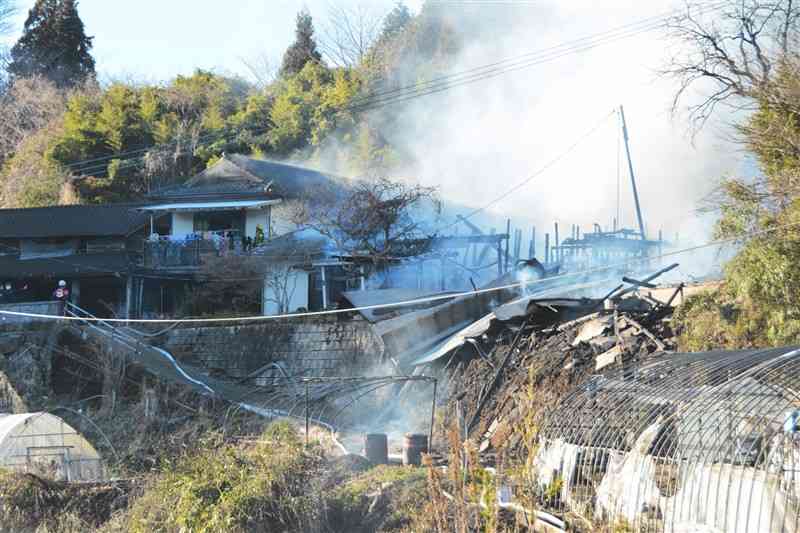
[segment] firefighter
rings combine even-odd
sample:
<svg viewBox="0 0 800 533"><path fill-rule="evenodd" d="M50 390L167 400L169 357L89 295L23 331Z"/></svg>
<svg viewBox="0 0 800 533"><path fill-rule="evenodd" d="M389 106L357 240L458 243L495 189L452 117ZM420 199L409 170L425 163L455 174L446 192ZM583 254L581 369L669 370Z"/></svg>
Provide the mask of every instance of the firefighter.
<svg viewBox="0 0 800 533"><path fill-rule="evenodd" d="M60 280L57 287L54 292L53 295L56 300L64 302L68 300L69 294L69 290L65 280Z"/></svg>

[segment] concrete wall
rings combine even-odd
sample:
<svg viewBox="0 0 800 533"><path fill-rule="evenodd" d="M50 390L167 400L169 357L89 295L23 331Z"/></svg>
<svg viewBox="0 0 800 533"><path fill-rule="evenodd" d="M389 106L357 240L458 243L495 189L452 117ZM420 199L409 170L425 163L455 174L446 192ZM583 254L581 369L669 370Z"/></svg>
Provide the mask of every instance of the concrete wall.
<svg viewBox="0 0 800 533"><path fill-rule="evenodd" d="M354 375L363 373L383 360L382 342L373 334L370 324L361 318L327 317L310 317L301 319L272 320L260 323L232 326L186 327L173 330L166 334L160 344L180 359L200 363L210 369L222 370L230 376L243 377L271 362L281 362L293 376L304 373L311 375Z"/></svg>
<svg viewBox="0 0 800 533"><path fill-rule="evenodd" d="M186 235L194 232L194 213L188 212L172 212L172 235Z"/></svg>

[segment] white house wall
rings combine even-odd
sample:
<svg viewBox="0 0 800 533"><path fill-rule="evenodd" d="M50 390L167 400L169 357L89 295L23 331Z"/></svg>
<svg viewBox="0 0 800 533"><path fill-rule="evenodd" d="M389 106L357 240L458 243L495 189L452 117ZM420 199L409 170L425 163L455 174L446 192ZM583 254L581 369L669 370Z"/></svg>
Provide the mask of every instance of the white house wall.
<svg viewBox="0 0 800 533"><path fill-rule="evenodd" d="M172 235L186 235L194 233L194 213L190 212L172 212Z"/></svg>
<svg viewBox="0 0 800 533"><path fill-rule="evenodd" d="M260 224L265 233L265 238L268 234L269 223L271 207L267 207L259 209L249 209L246 211L245 228L245 235L254 238L256 235L256 228Z"/></svg>
<svg viewBox="0 0 800 533"><path fill-rule="evenodd" d="M288 291L290 294L288 312L294 312L301 308L308 309L309 281L309 273L301 270L294 270L286 274L289 276L288 283ZM264 315L271 315L282 314L278 304L279 298L276 297L274 289L270 285L268 279L265 279L263 291L263 303L262 307Z"/></svg>
<svg viewBox="0 0 800 533"><path fill-rule="evenodd" d="M298 226L292 220L292 212L297 206L297 200L289 200L291 201L286 201L274 207L271 211L271 235L272 237L283 235L294 231L298 229Z"/></svg>

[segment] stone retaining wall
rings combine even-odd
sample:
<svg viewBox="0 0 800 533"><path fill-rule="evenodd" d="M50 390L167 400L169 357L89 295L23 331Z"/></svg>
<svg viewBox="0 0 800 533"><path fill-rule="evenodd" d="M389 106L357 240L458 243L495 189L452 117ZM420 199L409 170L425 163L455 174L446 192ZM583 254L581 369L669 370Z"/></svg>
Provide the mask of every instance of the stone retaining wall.
<svg viewBox="0 0 800 533"><path fill-rule="evenodd" d="M47 301L43 302L37 302L6 304L0 304L0 311L8 311L20 313L27 313L43 315L57 315L59 316L63 314L63 303L58 301ZM0 332L29 329L33 325L43 325L52 324L53 320L33 317L29 317L0 314Z"/></svg>
<svg viewBox="0 0 800 533"><path fill-rule="evenodd" d="M369 323L360 317L347 318L338 316L277 320L230 326L180 327L165 334L158 344L179 358L200 363L210 369L222 371L231 376L243 377L270 363L282 363L292 375L347 375L362 372L383 360L383 345L379 338L375 336Z"/></svg>

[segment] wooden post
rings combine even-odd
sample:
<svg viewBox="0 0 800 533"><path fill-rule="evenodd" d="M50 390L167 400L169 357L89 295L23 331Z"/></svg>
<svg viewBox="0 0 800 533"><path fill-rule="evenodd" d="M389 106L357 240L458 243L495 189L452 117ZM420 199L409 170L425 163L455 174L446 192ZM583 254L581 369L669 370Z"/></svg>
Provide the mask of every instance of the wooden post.
<svg viewBox="0 0 800 533"><path fill-rule="evenodd" d="M431 412L431 421L429 430L428 447L428 454L430 454L432 449L432 443L434 427L435 419L436 401L438 380L434 378L433 381L433 394Z"/></svg>
<svg viewBox="0 0 800 533"><path fill-rule="evenodd" d="M560 245L559 237L559 233L558 222L554 222L554 239L555 237L554 245L554 249L553 258L554 262L558 262L560 259L560 252L559 243Z"/></svg>
<svg viewBox="0 0 800 533"><path fill-rule="evenodd" d="M506 273L509 269L510 249L510 242L510 234L511 230L510 221L510 217L507 221L506 239L505 256L505 261L504 270Z"/></svg>
<svg viewBox="0 0 800 533"><path fill-rule="evenodd" d="M136 308L137 317L141 317L143 310L144 292L145 278L143 277L139 279L137 294L136 303L137 303Z"/></svg>
<svg viewBox="0 0 800 533"><path fill-rule="evenodd" d="M549 263L550 261L550 245L549 240L550 236L548 232L545 235L545 264Z"/></svg>
<svg viewBox="0 0 800 533"><path fill-rule="evenodd" d="M497 255L497 259L498 277L502 277L503 273L502 249L502 241L497 240L496 245Z"/></svg>
<svg viewBox="0 0 800 533"><path fill-rule="evenodd" d="M125 314L125 318L128 319L132 318L131 313L133 301L133 287L134 281L132 276L128 276L126 279L126 291Z"/></svg>
<svg viewBox="0 0 800 533"><path fill-rule="evenodd" d="M534 225L532 228L532 232L530 248L530 258L535 258L536 254L536 229Z"/></svg>

